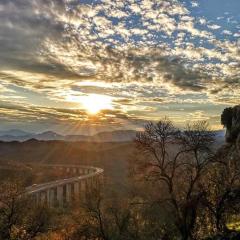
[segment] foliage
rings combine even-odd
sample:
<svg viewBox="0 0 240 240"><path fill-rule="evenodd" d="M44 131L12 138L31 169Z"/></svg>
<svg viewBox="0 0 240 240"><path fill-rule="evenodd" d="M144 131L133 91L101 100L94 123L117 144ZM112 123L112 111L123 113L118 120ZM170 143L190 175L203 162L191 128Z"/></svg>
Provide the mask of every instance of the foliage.
<svg viewBox="0 0 240 240"><path fill-rule="evenodd" d="M154 240L158 239L165 240L232 239L239 239L239 228L237 224L240 220L240 171L239 156L236 152L236 146L230 143L213 153L214 136L206 121L201 121L186 125L183 131L175 127L171 121L165 118L156 123L148 123L143 131L138 133L136 139L136 150L131 167L131 191L125 195L111 194L107 191L102 190L102 186L98 185L86 193L85 199L75 203L69 208L60 210L50 209L45 206L35 206L23 193L23 187L13 182L5 182L0 185L0 240L80 240ZM226 110L222 122L228 124L228 110Z"/></svg>
<svg viewBox="0 0 240 240"><path fill-rule="evenodd" d="M23 192L23 188L17 183L11 182L5 182L0 185L0 240L16 240L14 239L22 240L26 240L35 239L35 237L42 233L47 232L50 225L51 215L49 210L44 206L35 206L31 200L25 196Z"/></svg>

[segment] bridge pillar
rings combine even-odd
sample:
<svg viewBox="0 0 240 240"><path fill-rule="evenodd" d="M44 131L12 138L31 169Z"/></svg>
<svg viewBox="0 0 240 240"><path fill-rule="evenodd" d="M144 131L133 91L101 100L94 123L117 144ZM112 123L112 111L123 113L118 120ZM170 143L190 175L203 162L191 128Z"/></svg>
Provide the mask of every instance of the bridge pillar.
<svg viewBox="0 0 240 240"><path fill-rule="evenodd" d="M86 180L82 180L81 183L81 191L84 191L82 192L86 191Z"/></svg>
<svg viewBox="0 0 240 240"><path fill-rule="evenodd" d="M47 192L46 191L42 191L41 193L40 191L40 203L43 204L47 203Z"/></svg>
<svg viewBox="0 0 240 240"><path fill-rule="evenodd" d="M80 200L85 200L86 198L86 180L82 179L84 180L82 180L79 182L80 186Z"/></svg>
<svg viewBox="0 0 240 240"><path fill-rule="evenodd" d="M50 206L50 189L48 189L46 190L46 194L47 202L48 206Z"/></svg>
<svg viewBox="0 0 240 240"><path fill-rule="evenodd" d="M57 201L59 206L62 207L63 207L63 186L58 186L57 189Z"/></svg>
<svg viewBox="0 0 240 240"><path fill-rule="evenodd" d="M36 204L40 204L40 192L38 192L34 194L35 198Z"/></svg>
<svg viewBox="0 0 240 240"><path fill-rule="evenodd" d="M87 178L85 180L85 188L86 190L84 191L89 192L90 186L90 180L91 179Z"/></svg>
<svg viewBox="0 0 240 240"><path fill-rule="evenodd" d="M66 202L70 202L71 200L72 193L71 190L71 184L66 184Z"/></svg>
<svg viewBox="0 0 240 240"><path fill-rule="evenodd" d="M74 198L75 200L79 200L80 193L80 189L79 182L75 182L74 185Z"/></svg>
<svg viewBox="0 0 240 240"><path fill-rule="evenodd" d="M54 205L54 189L48 189L47 192L47 199L48 205L49 207L53 207Z"/></svg>

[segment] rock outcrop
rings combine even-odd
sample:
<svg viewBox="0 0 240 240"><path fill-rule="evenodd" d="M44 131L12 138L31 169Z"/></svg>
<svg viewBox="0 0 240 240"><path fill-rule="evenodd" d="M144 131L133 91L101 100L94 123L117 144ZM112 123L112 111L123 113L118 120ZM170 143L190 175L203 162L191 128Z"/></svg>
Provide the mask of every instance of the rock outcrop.
<svg viewBox="0 0 240 240"><path fill-rule="evenodd" d="M240 158L240 105L236 105L238 106L231 107L224 109L224 110L221 116L221 122L226 128L226 134L225 136L226 142L231 144L235 146L238 152Z"/></svg>

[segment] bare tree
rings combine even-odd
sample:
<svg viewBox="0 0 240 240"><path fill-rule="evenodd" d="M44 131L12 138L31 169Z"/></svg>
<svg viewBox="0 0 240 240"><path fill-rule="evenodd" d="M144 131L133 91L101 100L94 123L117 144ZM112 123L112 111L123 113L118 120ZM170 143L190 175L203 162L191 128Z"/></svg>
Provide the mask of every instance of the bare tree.
<svg viewBox="0 0 240 240"><path fill-rule="evenodd" d="M80 209L76 210L72 218L76 220L75 230L71 236L70 240L77 239L86 239L93 240L97 239L102 240L133 240L137 239L142 240L151 240L160 239L165 234L155 227L158 223L159 217L154 218L149 216L151 214L147 214L148 208L142 208L142 204L137 201L137 199L125 197L122 196L120 199L114 194L107 195L102 193L99 189L95 189L88 195L86 203L82 204Z"/></svg>
<svg viewBox="0 0 240 240"><path fill-rule="evenodd" d="M141 156L138 162L141 172L144 171L145 178L152 181L161 187L161 194L165 193L165 196L162 195L159 202L167 207L169 212L174 220L174 224L180 235L183 240L194 239L194 230L201 199L204 193L201 187L201 183L205 171L208 165L211 161L211 145L213 142L213 135L209 130L208 125L204 120L193 124L188 124L185 131L181 131L175 127L170 120L164 119L155 124L151 122L145 126L145 131L138 133L136 140L137 147Z"/></svg>
<svg viewBox="0 0 240 240"><path fill-rule="evenodd" d="M98 188L93 188L87 195L86 201L80 204L80 209L78 205L78 209L73 217L76 221L76 226L75 231L73 235L73 239L79 239L80 237L83 239L100 239L104 240L119 239L129 239L128 230L130 223L131 214L128 207L120 207L119 203L113 200L112 198L110 199L103 195L102 191Z"/></svg>

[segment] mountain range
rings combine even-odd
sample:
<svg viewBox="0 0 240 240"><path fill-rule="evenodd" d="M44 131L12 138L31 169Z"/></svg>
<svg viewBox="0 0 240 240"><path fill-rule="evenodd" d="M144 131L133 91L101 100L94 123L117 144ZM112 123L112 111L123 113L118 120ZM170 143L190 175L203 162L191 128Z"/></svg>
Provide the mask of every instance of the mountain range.
<svg viewBox="0 0 240 240"><path fill-rule="evenodd" d="M136 131L132 130L119 130L108 132L101 132L91 136L83 135L62 135L52 131L48 131L41 133L29 133L21 130L15 129L11 129L13 130L4 131L0 131L0 141L10 142L13 141L17 141L21 142L33 139L44 141L56 140L69 141L77 141L98 142L122 142L131 141L135 138L136 134Z"/></svg>
<svg viewBox="0 0 240 240"><path fill-rule="evenodd" d="M34 139L42 141L48 141L57 140L73 142L77 141L96 142L124 142L131 141L135 138L136 134L136 131L132 130L119 130L107 132L101 132L94 135L88 136L90 135L62 135L57 133L53 131L48 131L40 133L31 133L16 129L11 129L13 130L1 131L0 132L0 141L10 142L12 141L16 141L23 142L32 139ZM225 131L221 130L213 132L215 133L215 134L216 141L222 143L224 140Z"/></svg>

